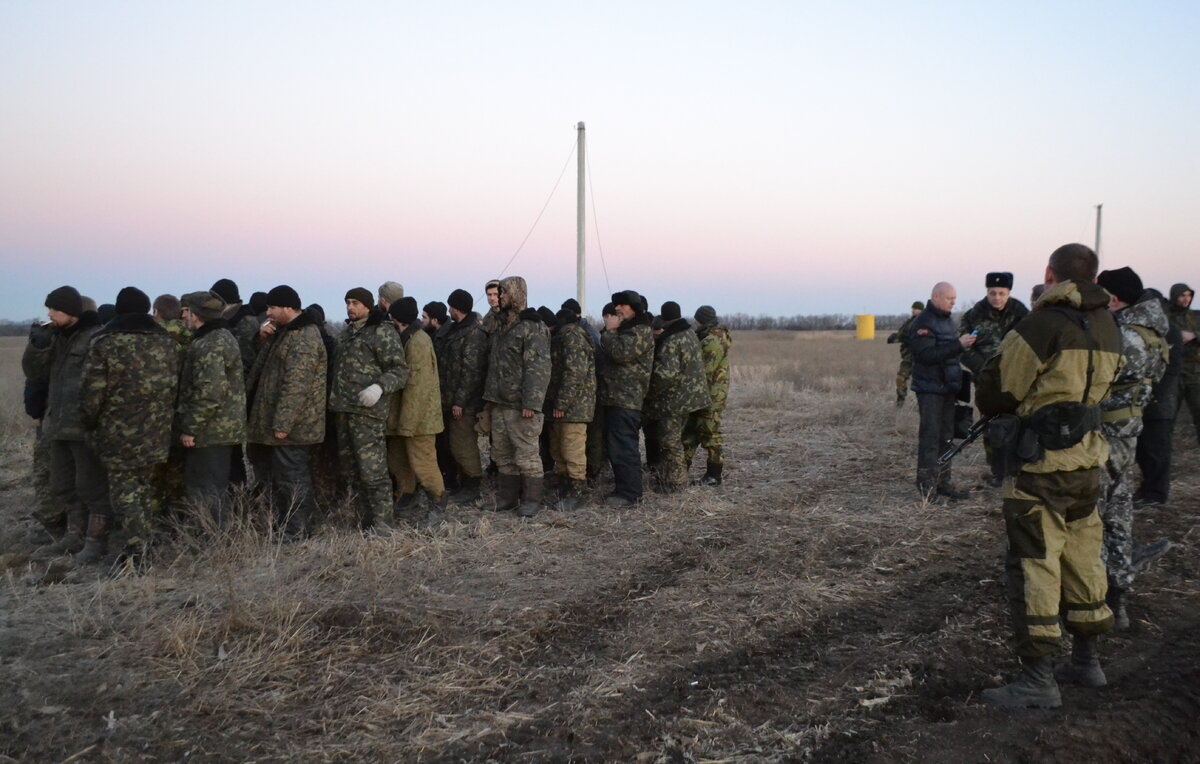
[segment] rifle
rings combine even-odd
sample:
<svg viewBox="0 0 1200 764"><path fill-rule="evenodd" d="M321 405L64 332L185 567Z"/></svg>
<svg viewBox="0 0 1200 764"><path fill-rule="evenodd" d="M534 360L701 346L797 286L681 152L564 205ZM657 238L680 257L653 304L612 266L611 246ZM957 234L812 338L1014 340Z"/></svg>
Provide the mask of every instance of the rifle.
<svg viewBox="0 0 1200 764"><path fill-rule="evenodd" d="M993 414L982 418L973 423L969 429L965 438L957 444L952 446L939 457L937 461L937 465L943 465L948 463L964 449L985 433L988 425L997 415Z"/></svg>

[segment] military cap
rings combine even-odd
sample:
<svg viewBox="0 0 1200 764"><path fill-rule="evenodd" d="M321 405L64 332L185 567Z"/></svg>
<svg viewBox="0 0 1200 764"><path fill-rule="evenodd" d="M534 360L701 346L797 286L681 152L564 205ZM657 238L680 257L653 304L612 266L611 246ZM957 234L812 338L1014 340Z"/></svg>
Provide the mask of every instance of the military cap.
<svg viewBox="0 0 1200 764"><path fill-rule="evenodd" d="M183 295L180 301L192 313L206 323L220 318L227 306L226 302L216 290L191 292Z"/></svg>
<svg viewBox="0 0 1200 764"><path fill-rule="evenodd" d="M991 272L986 275L985 284L986 288L1000 287L1012 290L1013 282L1013 274L1008 272Z"/></svg>

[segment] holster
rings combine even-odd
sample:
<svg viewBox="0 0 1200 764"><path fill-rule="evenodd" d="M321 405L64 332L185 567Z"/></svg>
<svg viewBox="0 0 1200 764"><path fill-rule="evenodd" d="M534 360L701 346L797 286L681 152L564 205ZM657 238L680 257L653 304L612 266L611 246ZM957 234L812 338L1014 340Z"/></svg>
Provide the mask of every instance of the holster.
<svg viewBox="0 0 1200 764"><path fill-rule="evenodd" d="M1026 427L1035 433L1040 444L1045 450L1062 450L1072 447L1082 441L1086 434L1100 429L1102 416L1098 406L1090 406L1076 402L1065 402L1042 407L1029 416Z"/></svg>

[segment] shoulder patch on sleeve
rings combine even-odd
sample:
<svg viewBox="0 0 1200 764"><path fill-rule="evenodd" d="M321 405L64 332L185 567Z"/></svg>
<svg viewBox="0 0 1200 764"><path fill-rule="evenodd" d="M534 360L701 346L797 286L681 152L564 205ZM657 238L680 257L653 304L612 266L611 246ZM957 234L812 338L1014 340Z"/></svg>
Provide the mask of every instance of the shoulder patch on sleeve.
<svg viewBox="0 0 1200 764"><path fill-rule="evenodd" d="M929 336L931 333L930 329L926 328L920 328L916 331L916 335L921 336Z"/></svg>

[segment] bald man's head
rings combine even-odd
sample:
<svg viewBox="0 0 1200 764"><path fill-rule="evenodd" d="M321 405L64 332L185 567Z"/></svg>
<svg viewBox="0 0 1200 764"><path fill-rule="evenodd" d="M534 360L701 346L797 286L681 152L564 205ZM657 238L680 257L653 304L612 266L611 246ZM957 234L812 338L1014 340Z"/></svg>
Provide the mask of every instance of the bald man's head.
<svg viewBox="0 0 1200 764"><path fill-rule="evenodd" d="M956 301L956 291L954 286L948 282L939 282L932 289L930 301L934 308L944 311L948 313L952 311Z"/></svg>

